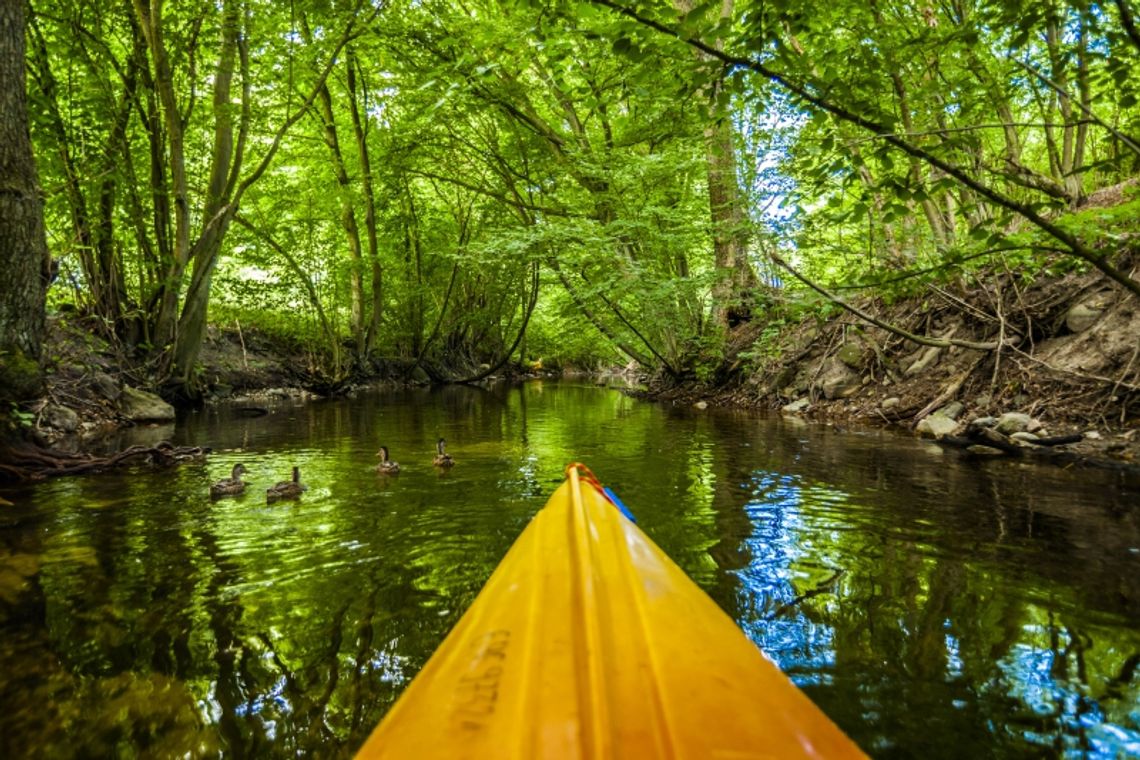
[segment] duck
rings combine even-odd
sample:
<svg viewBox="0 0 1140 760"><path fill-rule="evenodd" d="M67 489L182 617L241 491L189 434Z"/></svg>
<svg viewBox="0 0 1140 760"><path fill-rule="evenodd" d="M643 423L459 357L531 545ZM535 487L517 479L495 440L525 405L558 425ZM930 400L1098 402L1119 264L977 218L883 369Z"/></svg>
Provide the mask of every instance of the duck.
<svg viewBox="0 0 1140 760"><path fill-rule="evenodd" d="M376 471L381 474L398 474L400 471L400 465L396 462L389 460L389 449L385 446L380 446L379 450L376 456L382 459L376 467Z"/></svg>
<svg viewBox="0 0 1140 760"><path fill-rule="evenodd" d="M437 454L433 460L433 465L438 467L449 468L455 465L455 460L448 454L444 452L445 438L439 438L437 444Z"/></svg>
<svg viewBox="0 0 1140 760"><path fill-rule="evenodd" d="M240 494L245 490L246 483L240 479L241 475L247 472L243 464L239 463L232 468L231 477L220 480L211 485L210 490L210 497L215 498Z"/></svg>
<svg viewBox="0 0 1140 760"><path fill-rule="evenodd" d="M282 481L277 483L266 491L267 499L267 503L271 503L278 500L289 499L293 499L299 497L301 493L307 490L307 486L301 483L299 477L299 467L294 466L292 469L292 480L288 481Z"/></svg>

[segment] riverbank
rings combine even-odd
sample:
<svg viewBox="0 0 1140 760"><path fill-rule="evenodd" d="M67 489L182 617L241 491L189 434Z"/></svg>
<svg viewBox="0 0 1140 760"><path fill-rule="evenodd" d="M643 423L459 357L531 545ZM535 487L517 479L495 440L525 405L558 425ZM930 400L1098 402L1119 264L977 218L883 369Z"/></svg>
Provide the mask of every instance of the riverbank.
<svg viewBox="0 0 1140 760"><path fill-rule="evenodd" d="M650 382L643 396L677 403L712 404L767 409L832 425L866 425L895 427L982 456L1015 456L1116 467L1140 468L1140 303L1095 271L1032 279L1008 268L953 282L929 285L920 292L890 303L869 296L850 300L848 304L896 330L876 326L848 311L835 309L828 319L809 315L776 329L755 323L737 328L731 337L726 376L718 383L678 382L659 377ZM926 346L902 336L903 331L925 338ZM1137 262L1125 260L1124 271L1134 270Z"/></svg>
<svg viewBox="0 0 1140 760"><path fill-rule="evenodd" d="M676 403L766 409L831 425L889 426L979 455L1029 458L1140 469L1140 304L1095 271L1032 279L1009 269L933 284L891 302L868 296L848 300L850 306L892 328L876 326L847 310L800 310L797 318L792 303L777 303L767 315L735 328L719 370L709 382L652 377L638 396ZM19 414L29 438L40 446L74 453L120 427L171 423L176 409L153 392L145 367L126 368L121 354L71 317L49 319L47 393ZM376 362L368 374L331 383L319 374L320 359L276 337L236 325L230 328L211 327L202 355L206 403L229 403L255 412L282 399L305 401L377 387L430 384L433 378L421 368L409 368L394 361ZM507 366L497 377L526 377L552 373L552 368ZM922 337L926 346L902 336L902 332ZM1126 272L1136 261L1123 261Z"/></svg>
<svg viewBox="0 0 1140 760"><path fill-rule="evenodd" d="M43 450L58 454L74 454L98 448L100 440L121 429L139 425L167 428L177 420L177 408L160 396L149 367L132 362L119 348L100 337L72 313L49 316L45 353L45 391L42 397L22 407L14 418L23 429L18 437ZM434 383L431 374L420 367L393 360L374 360L367 369L334 381L321 372L322 361L304 347L281 337L234 324L225 328L211 325L201 353L203 404L227 404L246 416L255 416L282 402L297 403L335 396L351 396L363 391L406 386L426 386ZM542 368L506 365L487 379L538 377Z"/></svg>

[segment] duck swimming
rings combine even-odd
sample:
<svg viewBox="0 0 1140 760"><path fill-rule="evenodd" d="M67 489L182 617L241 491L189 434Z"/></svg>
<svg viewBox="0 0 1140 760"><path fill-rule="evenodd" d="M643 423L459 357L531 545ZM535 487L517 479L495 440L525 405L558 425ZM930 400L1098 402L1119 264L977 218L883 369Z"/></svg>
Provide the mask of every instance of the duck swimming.
<svg viewBox="0 0 1140 760"><path fill-rule="evenodd" d="M243 464L239 463L234 465L230 478L223 479L216 482L210 486L210 496L213 498L218 498L230 495L236 495L241 493L245 490L246 483L240 479L241 475L247 473Z"/></svg>
<svg viewBox="0 0 1140 760"><path fill-rule="evenodd" d="M376 467L376 471L381 474L398 474L400 471L400 465L396 462L389 460L389 449L385 446L380 446L379 451L376 456L380 457L381 461Z"/></svg>
<svg viewBox="0 0 1140 760"><path fill-rule="evenodd" d="M437 443L437 454L433 460L433 465L438 467L449 468L455 465L455 460L448 454L444 452L445 438L440 438Z"/></svg>
<svg viewBox="0 0 1140 760"><path fill-rule="evenodd" d="M294 466L292 469L292 480L279 482L266 491L267 499L267 503L271 503L278 500L297 498L303 492L307 490L307 486L301 483L299 479L299 467Z"/></svg>

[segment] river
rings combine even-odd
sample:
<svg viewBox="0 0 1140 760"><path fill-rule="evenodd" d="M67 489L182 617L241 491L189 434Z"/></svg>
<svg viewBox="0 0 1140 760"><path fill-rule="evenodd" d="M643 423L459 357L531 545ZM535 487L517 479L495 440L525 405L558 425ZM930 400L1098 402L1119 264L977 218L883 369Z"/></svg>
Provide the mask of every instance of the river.
<svg viewBox="0 0 1140 760"><path fill-rule="evenodd" d="M127 442L162 439L214 447L207 461L163 470L142 469L62 479L0 494L16 505L0 507L0 757L349 757L462 614L517 535L560 481L567 461L584 461L635 512L641 526L833 720L874 757L1140 757L1140 478L1122 473L975 459L897 434L871 430L847 431L752 413L652 405L594 385L535 381L519 386L411 389L301 405L281 400L264 417L241 417L223 407L190 414L175 428L135 429ZM263 490L297 466L309 490L297 501L266 505ZM207 488L239 462L247 466L247 494L211 502ZM374 473L378 445L387 444L403 471L392 478ZM444 474L431 466L435 440L443 435L458 465Z"/></svg>

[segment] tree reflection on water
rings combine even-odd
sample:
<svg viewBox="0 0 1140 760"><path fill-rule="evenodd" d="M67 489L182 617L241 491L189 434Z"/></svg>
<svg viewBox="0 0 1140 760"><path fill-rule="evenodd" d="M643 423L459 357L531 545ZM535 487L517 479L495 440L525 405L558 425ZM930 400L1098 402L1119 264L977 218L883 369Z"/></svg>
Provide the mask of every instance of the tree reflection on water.
<svg viewBox="0 0 1140 760"><path fill-rule="evenodd" d="M832 718L873 755L947 757L1051 754L1112 757L1140 754L1140 542L1134 481L1119 473L1072 472L999 462L975 462L889 433L846 433L713 409L704 413L638 402L613 391L564 383L403 391L298 407L282 406L254 420L211 410L181 423L178 442L212 445L217 453L204 465L59 480L4 497L18 504L0 514L0 748L5 756L113 755L350 756L457 620L520 531L559 481L566 461L586 461L636 514L640 524ZM284 477L297 464L311 489L296 503L266 506L262 488ZM207 486L240 461L249 469L247 494L211 503ZM434 441L443 435L460 464L442 478L430 465ZM402 464L399 478L377 478L373 454L381 441Z"/></svg>

